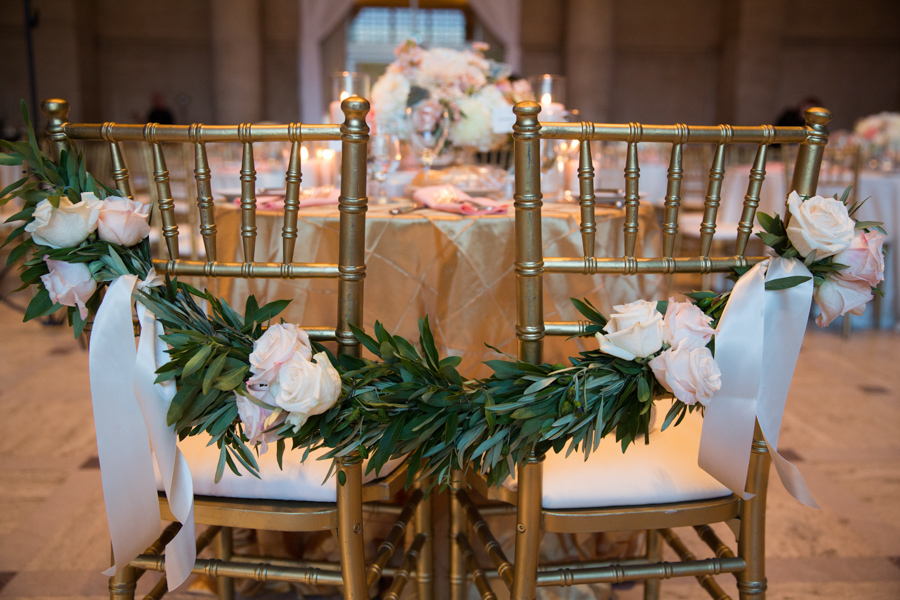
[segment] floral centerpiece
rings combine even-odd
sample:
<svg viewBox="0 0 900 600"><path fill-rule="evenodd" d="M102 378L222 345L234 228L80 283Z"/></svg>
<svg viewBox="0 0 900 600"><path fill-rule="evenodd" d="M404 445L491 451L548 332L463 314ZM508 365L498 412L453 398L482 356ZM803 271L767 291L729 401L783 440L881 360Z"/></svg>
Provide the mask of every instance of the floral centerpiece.
<svg viewBox="0 0 900 600"><path fill-rule="evenodd" d="M496 107L512 110L513 103L531 98L531 89L526 80L510 81L511 70L509 66L486 58L483 53L489 48L485 43L474 43L471 50L456 50L445 48L426 49L409 40L397 47L395 60L375 83L371 93L372 109L376 127L396 132L403 137L408 135L406 115L408 107L431 105L432 109L419 112L435 122L417 125L434 127L442 108L446 108L450 116L449 138L447 143L451 146L489 150L502 144L509 136L492 132L492 112Z"/></svg>
<svg viewBox="0 0 900 600"><path fill-rule="evenodd" d="M858 121L854 129L854 133L862 145L874 150L900 150L900 113L882 112L864 118Z"/></svg>

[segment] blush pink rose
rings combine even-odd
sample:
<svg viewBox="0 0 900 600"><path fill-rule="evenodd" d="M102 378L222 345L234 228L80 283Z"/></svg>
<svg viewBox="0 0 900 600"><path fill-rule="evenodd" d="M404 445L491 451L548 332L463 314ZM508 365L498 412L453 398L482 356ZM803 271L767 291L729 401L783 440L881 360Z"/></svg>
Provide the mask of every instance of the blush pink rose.
<svg viewBox="0 0 900 600"><path fill-rule="evenodd" d="M266 453L269 443L276 441L277 437L273 432L265 432L277 423L267 423L274 411L263 407L243 395L235 393L236 403L239 417L243 425L243 433L248 439L248 445L253 446L260 444L260 454ZM266 387L258 385L249 385L246 390L256 399L265 403L272 402L272 398ZM278 420L283 421L283 417Z"/></svg>
<svg viewBox="0 0 900 600"><path fill-rule="evenodd" d="M692 405L698 402L705 406L716 392L721 388L721 372L709 349L704 347L693 349L687 349L679 346L665 351L648 363L658 381L679 400L685 404Z"/></svg>
<svg viewBox="0 0 900 600"><path fill-rule="evenodd" d="M822 313L816 318L816 323L821 327L825 327L839 316L850 313L858 316L864 314L865 306L873 297L870 284L862 279L848 279L840 277L827 276L822 284L815 289L814 298Z"/></svg>
<svg viewBox="0 0 900 600"><path fill-rule="evenodd" d="M277 378L281 365L289 360L297 353L308 362L311 358L312 352L308 334L294 324L285 323L272 325L254 344L254 349L249 358L252 376L248 380L248 385L261 384L270 384Z"/></svg>
<svg viewBox="0 0 900 600"><path fill-rule="evenodd" d="M872 288L884 279L884 259L883 252L884 234L875 230L868 232L858 231L848 248L834 256L834 263L846 265L850 268L840 271L837 276L842 279L849 280L859 280L867 282Z"/></svg>
<svg viewBox="0 0 900 600"><path fill-rule="evenodd" d="M701 309L689 302L675 302L670 297L663 323L664 341L673 347L677 346L689 350L705 347L718 331L711 327L712 318L704 313Z"/></svg>
<svg viewBox="0 0 900 600"><path fill-rule="evenodd" d="M42 283L48 291L52 302L67 306L77 306L82 320L87 319L88 311L85 304L95 292L97 288L96 282L92 277L90 270L84 263L70 263L63 261L49 260L45 255L44 259L50 271L48 274L41 276Z"/></svg>
<svg viewBox="0 0 900 600"><path fill-rule="evenodd" d="M150 231L149 218L151 205L121 197L110 196L100 206L97 228L100 239L124 247L132 247L149 235Z"/></svg>

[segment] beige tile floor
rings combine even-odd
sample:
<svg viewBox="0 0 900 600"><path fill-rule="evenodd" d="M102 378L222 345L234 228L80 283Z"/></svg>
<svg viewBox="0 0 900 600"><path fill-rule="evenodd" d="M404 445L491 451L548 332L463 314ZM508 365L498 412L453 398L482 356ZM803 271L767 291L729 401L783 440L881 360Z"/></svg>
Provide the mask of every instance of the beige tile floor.
<svg viewBox="0 0 900 600"><path fill-rule="evenodd" d="M834 333L809 330L797 370L782 433L782 449L790 450L824 509L817 511L805 508L789 498L776 480L772 482L768 515L768 532L770 600L838 598L900 599L900 367L900 334L885 332L856 332L847 342ZM0 432L0 600L15 598L106 598L106 580L100 573L109 560L87 378L87 356L66 328L20 323L20 314L0 303ZM682 599L708 597L690 581L671 581L663 583L664 597ZM614 590L614 597L622 600L642 597L639 587ZM706 556L702 544L690 544L696 554ZM725 575L719 580L734 594L734 586ZM151 582L141 582L138 593L147 591Z"/></svg>

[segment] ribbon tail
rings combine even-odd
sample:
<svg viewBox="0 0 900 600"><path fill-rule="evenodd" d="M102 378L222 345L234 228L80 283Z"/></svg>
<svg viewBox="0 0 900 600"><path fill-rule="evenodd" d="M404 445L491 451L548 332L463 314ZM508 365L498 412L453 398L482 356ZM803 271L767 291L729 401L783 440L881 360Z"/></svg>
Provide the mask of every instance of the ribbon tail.
<svg viewBox="0 0 900 600"><path fill-rule="evenodd" d="M801 503L814 508L819 508L798 468L779 454L778 449L779 434L790 386L800 351L807 323L814 285L811 280L788 289L768 292L766 296L765 334L767 351L763 370L765 377L761 384L757 418L778 475L788 492ZM800 260L775 258L765 278L769 280L792 276L812 276L809 271Z"/></svg>
<svg viewBox="0 0 900 600"><path fill-rule="evenodd" d="M159 336L164 333L162 325L147 308L138 303L137 310L141 331L135 368L134 391L145 420L158 467L172 513L183 526L166 547L166 573L169 592L176 589L189 577L196 560L196 547L193 503L194 497L190 470L187 462L177 445L177 436L173 428L167 424L167 412L176 391L174 382L154 383L157 368L166 362L164 352L165 346Z"/></svg>
<svg viewBox="0 0 900 600"><path fill-rule="evenodd" d="M147 429L133 391L136 354L133 330L131 297L137 281L137 277L126 275L112 281L94 319L89 355L91 393L103 492L113 553L114 565L103 573L110 576L127 565L157 539L161 532L161 521Z"/></svg>
<svg viewBox="0 0 900 600"><path fill-rule="evenodd" d="M720 368L722 385L705 411L698 458L699 466L744 500L754 497L745 491L753 436L756 422L764 342L763 332L765 281L765 272L768 260L754 267L740 278L731 294L720 322L715 344L715 358Z"/></svg>

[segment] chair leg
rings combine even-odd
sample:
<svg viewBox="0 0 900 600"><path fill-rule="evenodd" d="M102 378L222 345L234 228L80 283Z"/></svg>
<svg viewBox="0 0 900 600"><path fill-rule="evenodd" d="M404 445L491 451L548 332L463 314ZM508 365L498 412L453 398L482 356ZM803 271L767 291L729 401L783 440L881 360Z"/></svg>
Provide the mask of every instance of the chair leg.
<svg viewBox="0 0 900 600"><path fill-rule="evenodd" d="M109 578L108 589L109 587L110 600L134 600L136 585L136 570L130 566L126 566ZM113 558L113 564L115 564L115 559Z"/></svg>
<svg viewBox="0 0 900 600"><path fill-rule="evenodd" d="M366 583L365 558L362 518L362 498L361 494L362 482L361 458L356 452L341 459L341 468L346 477L344 485L337 484L338 536L344 592L344 599L349 600L368 600L368 587Z"/></svg>
<svg viewBox="0 0 900 600"><path fill-rule="evenodd" d="M449 538L450 546L450 600L464 600L467 595L467 577L464 556L457 542L457 534L466 532L466 513L457 499L455 490L450 497L450 534ZM464 485L464 475L458 471L453 474L452 481L453 485L459 487Z"/></svg>
<svg viewBox="0 0 900 600"><path fill-rule="evenodd" d="M233 554L233 532L231 527L222 527L217 538L217 552L219 559L224 561L232 559ZM229 577L218 577L217 579L219 600L234 600L235 592L234 583L234 579Z"/></svg>
<svg viewBox="0 0 900 600"><path fill-rule="evenodd" d="M539 553L539 547L542 535L541 529L542 501L542 466L543 458L532 455L518 469L519 483L517 505L517 531L515 549L514 579L511 600L536 600L536 581Z"/></svg>
<svg viewBox="0 0 900 600"><path fill-rule="evenodd" d="M416 534L425 534L425 541L419 554L417 564L417 583L419 600L433 600L434 596L434 535L432 518L433 500L433 493L428 493L417 506L415 516L415 528ZM421 485L423 489L427 487L427 481L423 481Z"/></svg>
<svg viewBox="0 0 900 600"><path fill-rule="evenodd" d="M738 541L738 553L747 563L746 570L736 573L740 600L765 600L767 587L765 571L765 519L768 477L771 459L757 424L749 467L747 491L756 495L749 500L742 502L740 517L740 537Z"/></svg>
<svg viewBox="0 0 900 600"><path fill-rule="evenodd" d="M661 561L663 556L662 539L658 530L647 530L647 551L646 556L648 562L652 563ZM644 582L644 600L658 600L660 596L661 580L657 579L646 579Z"/></svg>

